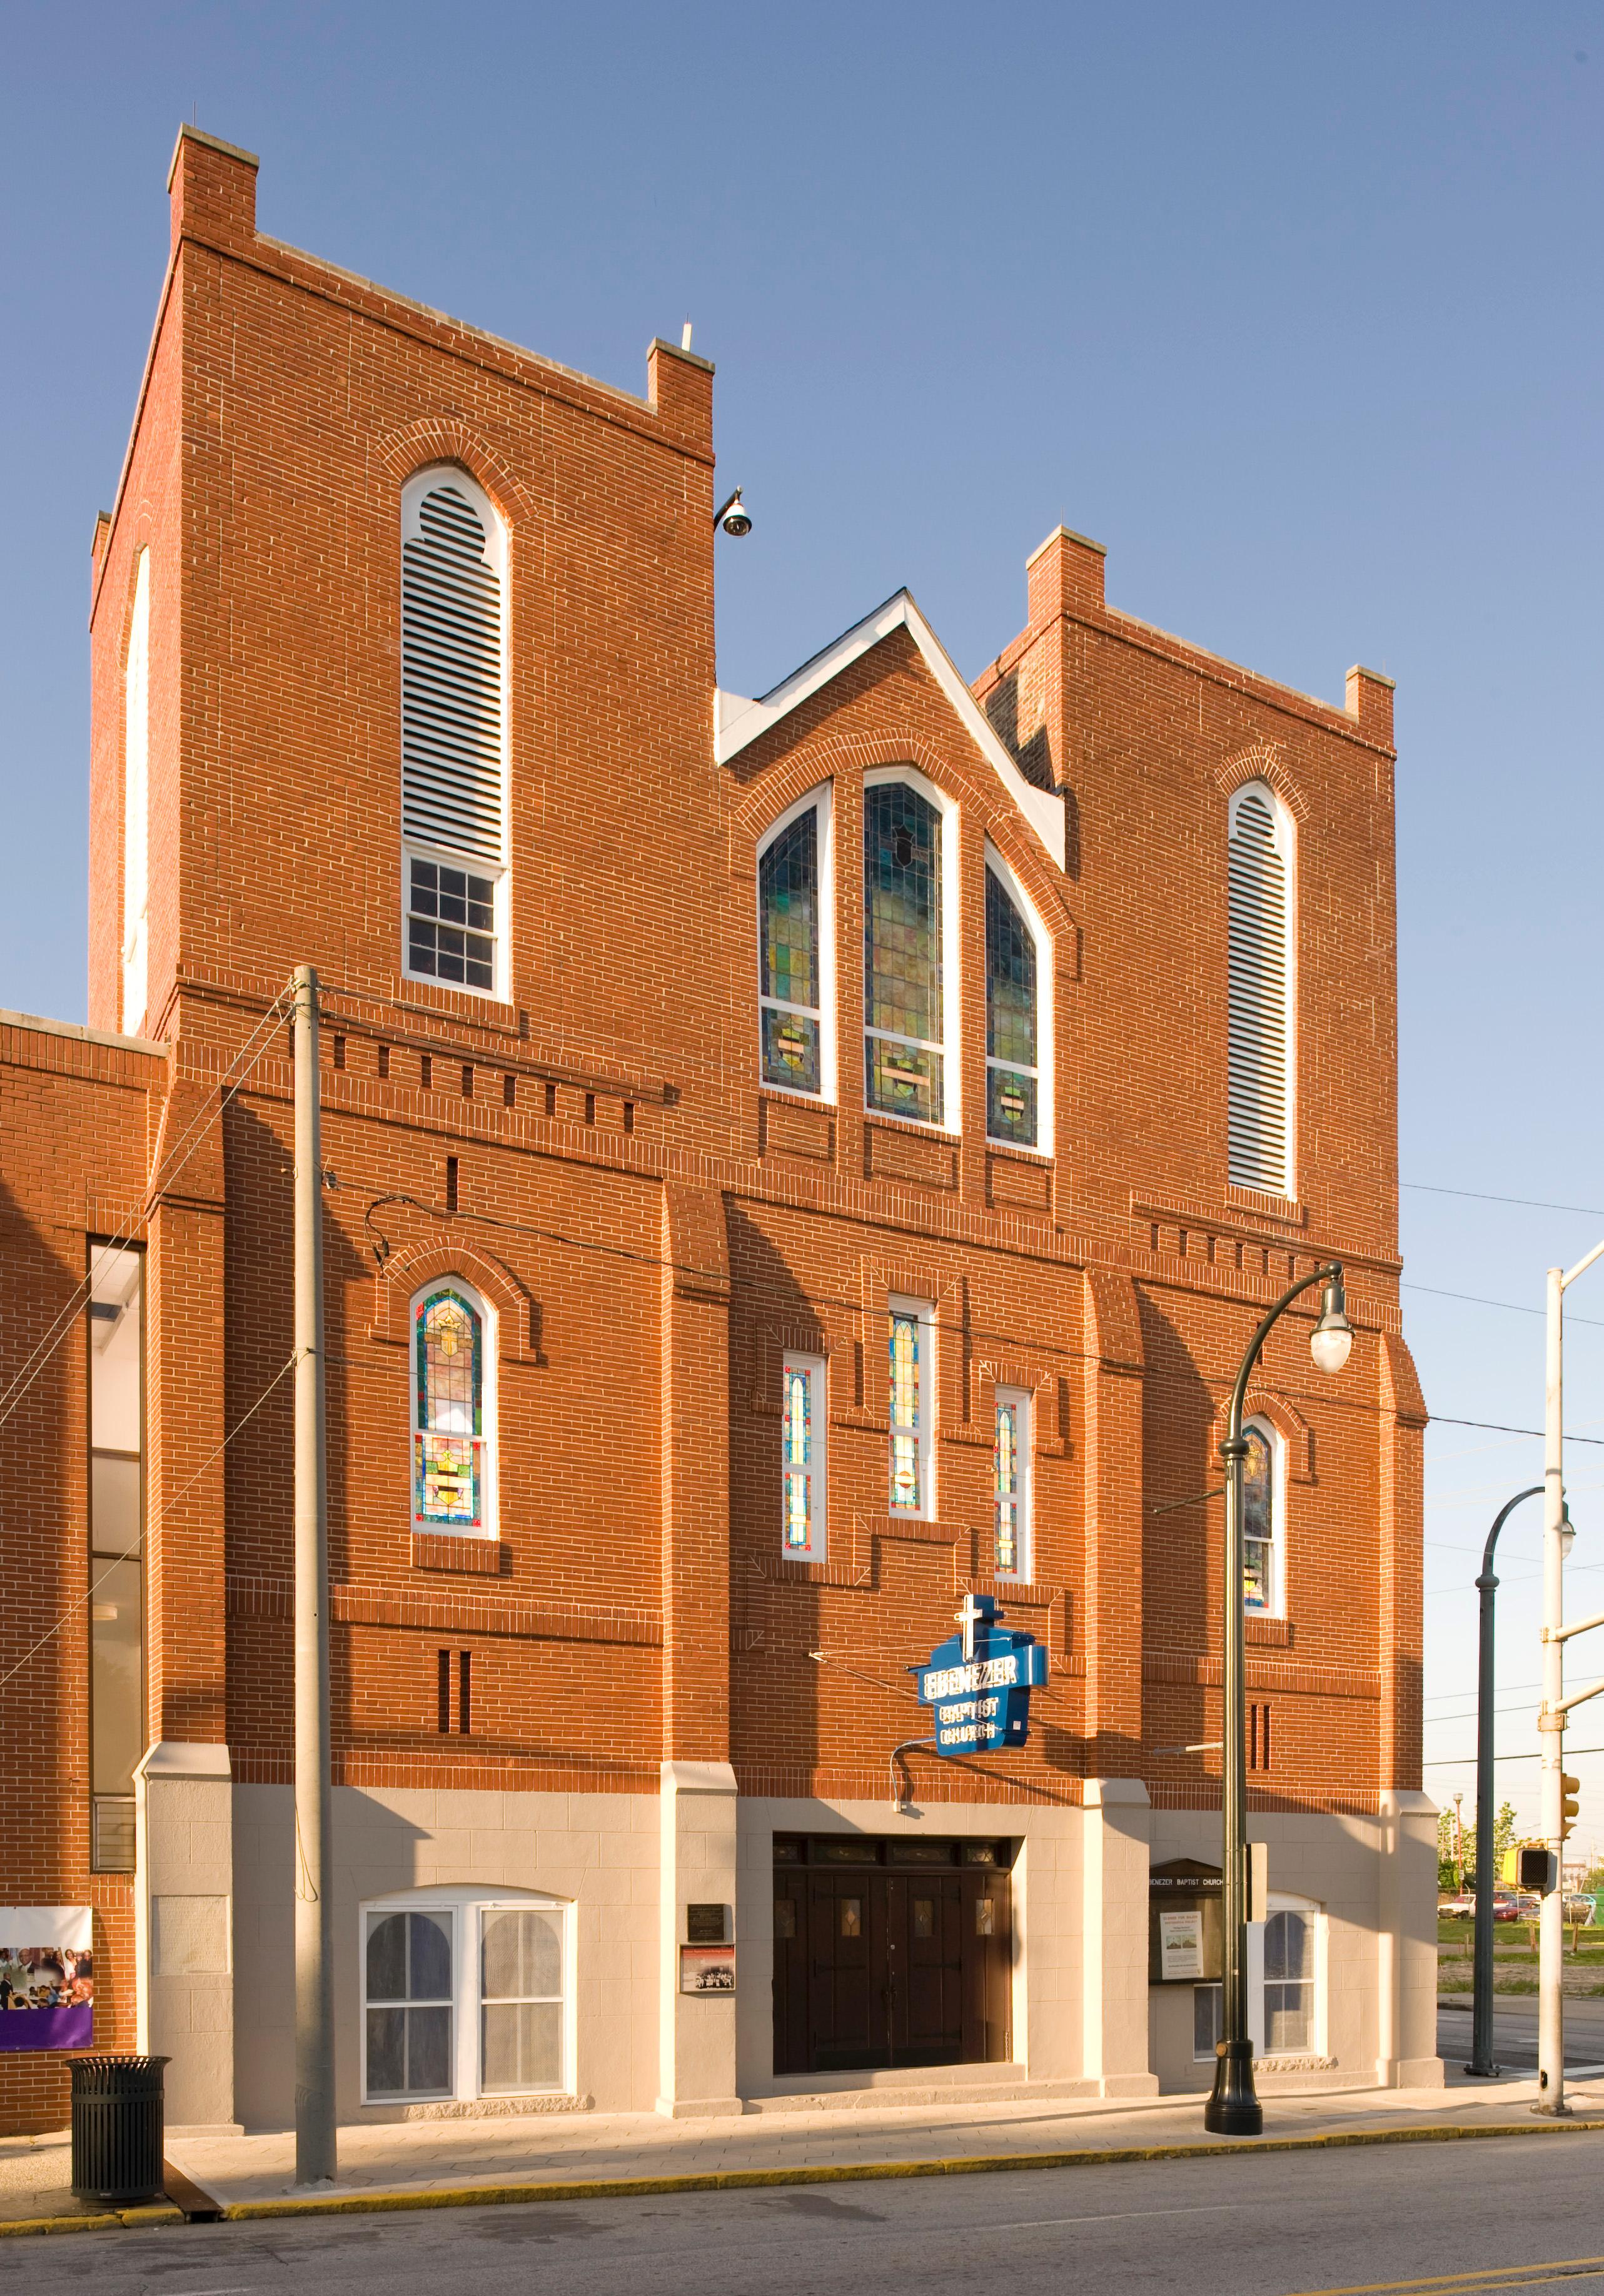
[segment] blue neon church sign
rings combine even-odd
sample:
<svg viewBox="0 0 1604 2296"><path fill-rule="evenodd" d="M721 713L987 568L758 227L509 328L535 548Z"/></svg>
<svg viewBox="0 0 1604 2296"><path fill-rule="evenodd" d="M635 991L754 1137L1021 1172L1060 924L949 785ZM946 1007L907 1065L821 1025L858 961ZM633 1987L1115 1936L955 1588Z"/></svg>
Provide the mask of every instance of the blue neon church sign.
<svg viewBox="0 0 1604 2296"><path fill-rule="evenodd" d="M991 1751L1023 1745L1027 1739L1030 1689L1046 1685L1047 1653L1032 1635L1010 1630L999 1623L1002 1614L994 1598L966 1593L956 1618L961 1631L937 1646L925 1666L909 1669L919 1677L918 1699L934 1708L936 1751L943 1757Z"/></svg>

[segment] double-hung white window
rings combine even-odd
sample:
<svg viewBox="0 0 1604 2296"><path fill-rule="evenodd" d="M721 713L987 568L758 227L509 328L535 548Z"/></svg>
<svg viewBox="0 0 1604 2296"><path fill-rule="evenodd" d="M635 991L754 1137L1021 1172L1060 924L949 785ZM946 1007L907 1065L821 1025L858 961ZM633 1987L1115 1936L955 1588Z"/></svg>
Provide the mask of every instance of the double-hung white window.
<svg viewBox="0 0 1604 2296"><path fill-rule="evenodd" d="M994 1570L997 1577L1030 1578L1031 1452L1030 1397L1025 1390L1001 1386L995 1388L993 1464Z"/></svg>
<svg viewBox="0 0 1604 2296"><path fill-rule="evenodd" d="M934 1516L934 1449L932 1438L935 1390L934 1310L929 1303L895 1298L888 1303L888 1348L889 1512L920 1518Z"/></svg>
<svg viewBox="0 0 1604 2296"><path fill-rule="evenodd" d="M458 1887L403 1892L362 1908L363 2097L369 2103L560 2092L574 2087L573 1906L563 1900L534 1893Z"/></svg>
<svg viewBox="0 0 1604 2296"><path fill-rule="evenodd" d="M506 533L496 510L464 470L442 464L417 472L402 494L402 784L404 971L410 976L504 997L507 993L507 811Z"/></svg>
<svg viewBox="0 0 1604 2296"><path fill-rule="evenodd" d="M827 1464L826 1367L822 1357L787 1352L782 1362L782 1554L791 1560L821 1563L825 1558L827 1527L826 1482Z"/></svg>

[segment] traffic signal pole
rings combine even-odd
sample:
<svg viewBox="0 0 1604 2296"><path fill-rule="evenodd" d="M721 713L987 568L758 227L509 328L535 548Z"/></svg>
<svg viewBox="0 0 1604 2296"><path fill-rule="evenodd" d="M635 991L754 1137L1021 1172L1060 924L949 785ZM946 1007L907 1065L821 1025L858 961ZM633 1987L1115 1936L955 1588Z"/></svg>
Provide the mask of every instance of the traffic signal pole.
<svg viewBox="0 0 1604 2296"><path fill-rule="evenodd" d="M1533 2111L1549 2116L1566 2116L1562 1984L1564 1933L1563 1845L1567 1829L1563 1734L1570 1710L1604 1691L1602 1680L1567 1697L1564 1689L1564 1644L1571 1636L1604 1622L1602 1619L1583 1620L1567 1629L1564 1623L1563 1582L1566 1520L1563 1473L1563 1308L1565 1290L1604 1254L1602 1242L1567 1271L1548 1270L1546 1327L1543 1673L1543 1702L1538 1721L1542 1749L1541 1828L1550 1856L1549 1885L1543 1897L1540 1914L1538 2096Z"/></svg>

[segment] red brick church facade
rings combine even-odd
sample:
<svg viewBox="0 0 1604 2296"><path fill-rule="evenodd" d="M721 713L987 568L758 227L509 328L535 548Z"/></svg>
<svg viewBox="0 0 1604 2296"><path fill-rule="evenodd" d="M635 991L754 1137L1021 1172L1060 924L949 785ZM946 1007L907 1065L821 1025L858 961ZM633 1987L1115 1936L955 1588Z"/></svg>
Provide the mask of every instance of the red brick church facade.
<svg viewBox="0 0 1604 2296"><path fill-rule="evenodd" d="M291 970L321 976L340 2112L348 2120L430 2108L728 2110L905 2074L997 2093L1122 2094L1207 2085L1207 1988L1150 1981L1150 1872L1218 1859L1218 1755L1175 1751L1219 1736L1221 1535L1214 1484L1229 1382L1257 1317L1293 1277L1339 1255L1358 1337L1343 1375L1312 1369L1306 1314L1285 1318L1250 1397L1263 1487L1248 1618L1254 1832L1272 1845L1256 2010L1269 2082L1433 2076L1433 1825L1419 1788L1422 1426L1397 1296L1392 690L1357 669L1342 709L1290 692L1109 607L1101 547L1059 528L1029 562L1027 623L970 690L904 592L757 701L715 689L712 368L659 340L639 399L447 318L259 233L251 156L185 129L173 162L171 256L120 484L93 541L90 1026L0 1014L0 1242L9 1282L0 1382L12 1459L0 1657L12 1815L0 1855L11 1904L94 1907L97 2045L162 2049L176 2123L282 2122L291 2109ZM972 1592L1048 1652L1025 1747L944 1759L909 1675ZM0 2051L4 2126L64 2119L65 2058ZM680 1988L716 1910L733 1950L700 1995Z"/></svg>

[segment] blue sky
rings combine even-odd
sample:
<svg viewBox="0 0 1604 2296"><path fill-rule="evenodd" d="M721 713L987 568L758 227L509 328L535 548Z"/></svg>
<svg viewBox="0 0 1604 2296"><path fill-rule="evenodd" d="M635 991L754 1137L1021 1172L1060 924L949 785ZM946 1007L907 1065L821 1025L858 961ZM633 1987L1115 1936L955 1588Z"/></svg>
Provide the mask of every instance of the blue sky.
<svg viewBox="0 0 1604 2296"><path fill-rule="evenodd" d="M905 580L970 676L1019 627L1027 553L1060 519L1107 543L1112 603L1333 701L1355 659L1398 679L1403 1125L1408 1329L1438 1414L1536 1427L1542 1405L1542 1272L1604 1236L1598 1029L1600 371L1604 7L1575 5L866 7L82 6L7 4L9 89L0 242L9 547L0 559L0 755L14 870L0 914L0 1005L82 1017L88 549L94 511L111 498L167 249L166 166L181 117L260 152L263 228L636 391L648 339L694 320L696 347L716 360L722 474L747 487L757 532L720 554L722 679L757 692ZM1428 1759L1470 1751L1476 1555L1490 1513L1541 1466L1537 1444L1438 1423L1428 1440ZM1534 1747L1536 1508L1506 1532L1502 1746ZM1570 1423L1604 1439L1604 1265L1572 1301ZM1568 1459L1578 1527L1572 1606L1604 1609L1604 1447ZM1604 1846L1604 1755L1582 1759L1584 1835ZM1567 1213L1428 1192L1452 1188L1597 1210ZM1500 1784L1532 1809L1534 1762L1504 1766ZM1448 1794L1471 1774L1436 1766L1427 1784ZM1604 1746L1604 1704L1575 1741Z"/></svg>

